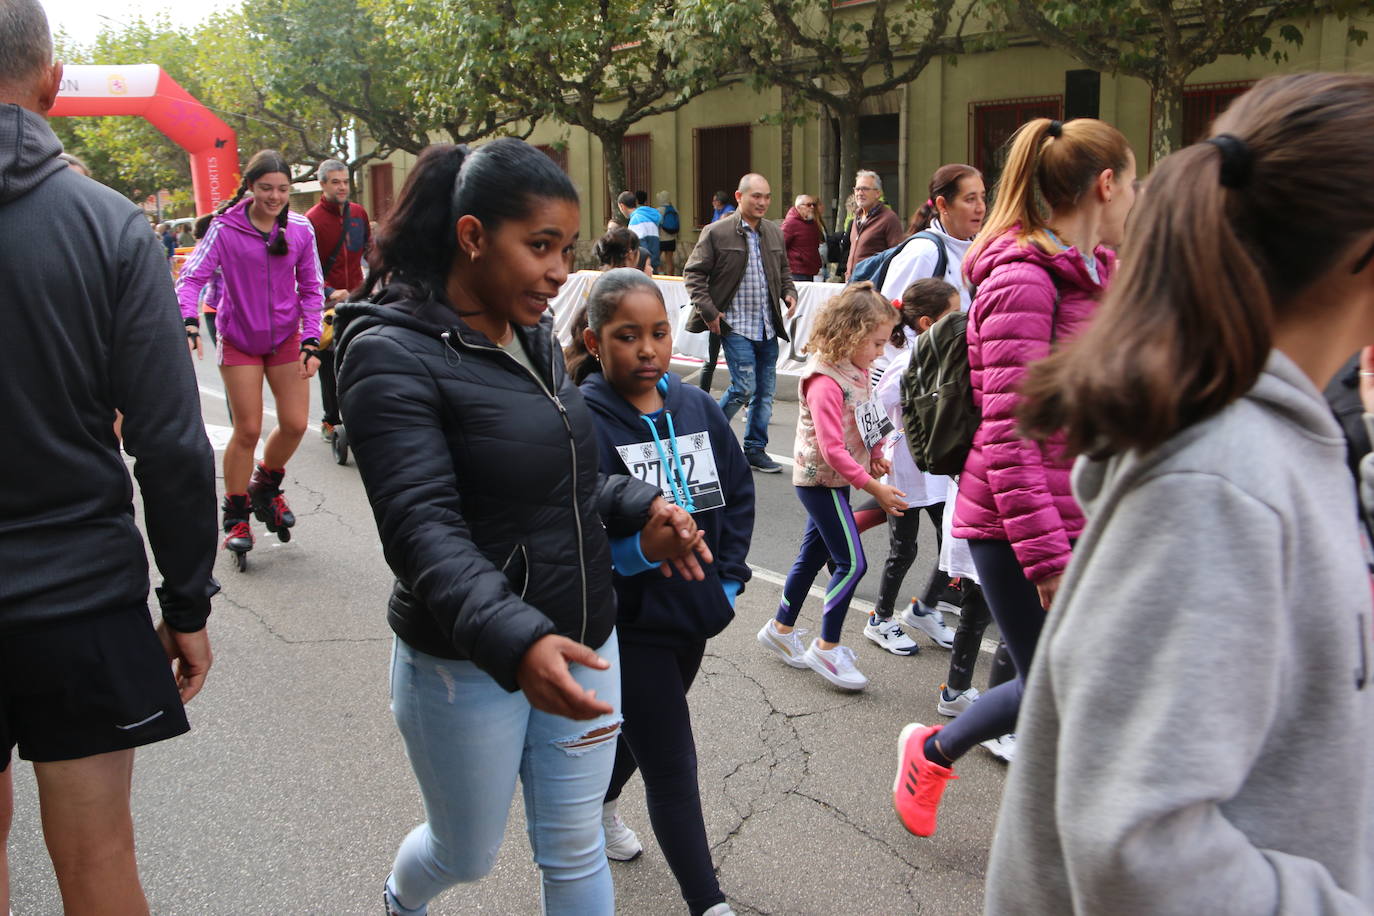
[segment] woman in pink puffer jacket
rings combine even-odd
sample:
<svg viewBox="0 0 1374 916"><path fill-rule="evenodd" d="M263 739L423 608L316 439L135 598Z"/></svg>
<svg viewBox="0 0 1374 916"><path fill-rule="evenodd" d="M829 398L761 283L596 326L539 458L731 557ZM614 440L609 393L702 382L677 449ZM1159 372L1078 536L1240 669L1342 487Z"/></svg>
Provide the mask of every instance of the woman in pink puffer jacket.
<svg viewBox="0 0 1374 916"><path fill-rule="evenodd" d="M952 535L967 539L989 608L1003 635L1019 676L987 692L947 727L908 724L900 739L901 766L894 788L894 805L907 828L920 836L933 834L940 797L955 761L976 744L1013 732L1026 677L1045 616L1085 520L1069 488L1070 462L1054 440L1042 446L1022 437L1016 428L1019 387L1029 364L1048 355L1054 345L1079 333L1088 322L1114 267L1114 256L1105 246L1119 245L1134 197L1135 159L1124 137L1114 127L1090 118L1065 123L1040 118L1023 126L1013 139L992 210L963 265L975 293L967 331L973 396L983 416L961 476Z"/></svg>

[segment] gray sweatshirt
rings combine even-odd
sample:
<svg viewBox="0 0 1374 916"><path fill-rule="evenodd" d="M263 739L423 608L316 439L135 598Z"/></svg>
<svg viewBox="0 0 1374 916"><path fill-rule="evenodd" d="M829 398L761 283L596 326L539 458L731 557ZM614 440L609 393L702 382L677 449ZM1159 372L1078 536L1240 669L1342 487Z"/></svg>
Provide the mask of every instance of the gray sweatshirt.
<svg viewBox="0 0 1374 916"><path fill-rule="evenodd" d="M1039 643L1018 723L1018 755L1006 786L987 879L986 908L990 914L1353 914L1374 911L1374 653L1370 646L1371 590L1341 430L1312 382L1277 350L1247 396L1147 455L1129 454L1103 462L1079 461L1073 489L1090 517Z"/></svg>

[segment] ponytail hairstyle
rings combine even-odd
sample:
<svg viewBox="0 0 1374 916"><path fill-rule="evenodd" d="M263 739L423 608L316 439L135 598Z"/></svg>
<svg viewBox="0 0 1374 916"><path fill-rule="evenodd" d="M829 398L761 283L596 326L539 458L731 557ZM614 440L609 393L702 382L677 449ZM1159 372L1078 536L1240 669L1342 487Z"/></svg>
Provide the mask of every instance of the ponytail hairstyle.
<svg viewBox="0 0 1374 916"><path fill-rule="evenodd" d="M949 310L951 298L958 294L958 289L941 279L932 277L918 280L909 285L904 292L900 301L899 321L890 338L892 345L899 348L906 345L905 327L909 327L919 335L922 331L919 321L922 317L934 322Z"/></svg>
<svg viewBox="0 0 1374 916"><path fill-rule="evenodd" d="M639 250L640 245L638 237L632 230L624 227L617 227L606 232L595 244L594 253L603 268L618 268L624 266L630 252Z"/></svg>
<svg viewBox="0 0 1374 916"><path fill-rule="evenodd" d="M1051 211L1074 209L1103 170L1111 169L1119 173L1131 163L1132 151L1124 136L1114 127L1097 119L1081 118L1063 122L1038 117L1022 126L1011 138L1005 167L996 185L994 201L978 235L965 258L965 274L979 253L992 241L1013 230L1020 245L1033 244L1047 251L1055 248L1047 231Z"/></svg>
<svg viewBox="0 0 1374 916"><path fill-rule="evenodd" d="M500 138L475 149L451 144L434 144L421 151L393 207L378 228L369 257L368 277L353 299L370 298L375 290L386 289L388 298L432 299L447 303L446 281L458 255L456 225L461 216L472 215L490 232L509 220L526 218L536 200L555 199L578 203L577 192L565 173L535 147L514 138Z"/></svg>
<svg viewBox="0 0 1374 916"><path fill-rule="evenodd" d="M1043 440L1064 429L1070 453L1102 458L1132 450L1152 450L1181 431L1223 410L1253 387L1269 358L1276 320L1322 304L1303 302L1304 290L1337 265L1357 239L1374 228L1374 75L1314 73L1264 79L1236 101L1213 125L1213 137L1167 157L1155 167L1127 231L1121 267L1088 329L1064 350L1029 368L1020 415L1026 434ZM1372 250L1351 269L1365 269Z"/></svg>
<svg viewBox="0 0 1374 916"><path fill-rule="evenodd" d="M938 216L937 199L944 198L948 206L957 196L960 182L966 177L972 176L982 178L982 173L970 165L954 163L943 165L936 170L930 181L928 198L912 217L907 230L908 236L926 230Z"/></svg>
<svg viewBox="0 0 1374 916"><path fill-rule="evenodd" d="M879 325L899 320L892 304L877 291L871 282L861 281L845 287L843 292L828 301L817 316L805 346L806 353L816 353L821 359L831 363L838 363L848 360L863 340Z"/></svg>
<svg viewBox="0 0 1374 916"><path fill-rule="evenodd" d="M211 214L199 217L192 234L201 239L208 230L211 219L224 213L240 201L250 189L254 181L266 174L280 172L290 178L291 168L284 158L274 150L264 149L255 154L245 167L241 182L235 196L221 203ZM276 219L278 230L267 251L272 255L283 256L288 253L286 231L290 210L289 205L283 207Z"/></svg>
<svg viewBox="0 0 1374 916"><path fill-rule="evenodd" d="M653 294L667 310L662 293L657 284L641 271L633 268L617 268L605 272L593 284L585 304L579 310L572 324L572 342L564 350L567 370L574 383L579 385L593 373L601 371L600 363L592 357L586 346L583 332L589 328L599 339L602 328L614 315L625 295L632 291L641 290Z"/></svg>

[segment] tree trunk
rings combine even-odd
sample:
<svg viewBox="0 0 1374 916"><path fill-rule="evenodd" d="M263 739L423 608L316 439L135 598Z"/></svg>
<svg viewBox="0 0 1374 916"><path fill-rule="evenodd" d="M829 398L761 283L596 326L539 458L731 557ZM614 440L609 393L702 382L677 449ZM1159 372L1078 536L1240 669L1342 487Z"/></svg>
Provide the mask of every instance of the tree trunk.
<svg viewBox="0 0 1374 916"><path fill-rule="evenodd" d="M858 108L857 104L852 107L834 111L839 127L839 172L837 186L837 201L835 219L835 231L844 231L847 214L845 203L852 193L853 181L859 165L860 138Z"/></svg>
<svg viewBox="0 0 1374 916"><path fill-rule="evenodd" d="M1165 157L1182 146L1182 120L1183 77L1167 77L1158 85L1154 86L1154 96L1150 163L1152 167Z"/></svg>
<svg viewBox="0 0 1374 916"><path fill-rule="evenodd" d="M793 154L795 127L791 120L795 101L795 93L790 87L784 86L781 89L781 106L784 118L781 128L781 165L780 186L781 214L785 216L795 197L793 189L794 185Z"/></svg>
<svg viewBox="0 0 1374 916"><path fill-rule="evenodd" d="M618 212L616 205L616 197L623 191L628 190L624 157L623 141L624 129L597 135L603 148L608 186L608 195L610 202L610 212L605 215L606 219ZM606 224L604 219L600 225Z"/></svg>

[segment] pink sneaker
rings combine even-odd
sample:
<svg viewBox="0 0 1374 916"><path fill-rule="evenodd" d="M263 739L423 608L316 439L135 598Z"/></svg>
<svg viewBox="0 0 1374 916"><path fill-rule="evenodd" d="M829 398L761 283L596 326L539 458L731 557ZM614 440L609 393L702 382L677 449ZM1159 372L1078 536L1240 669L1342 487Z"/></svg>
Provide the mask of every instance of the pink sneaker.
<svg viewBox="0 0 1374 916"><path fill-rule="evenodd" d="M935 832L939 803L947 782L957 778L951 769L928 760L924 753L924 744L930 736L940 731L942 726L924 726L919 723L910 723L902 731L898 739L899 764L893 787L893 802L897 815L906 829L917 836L928 837Z"/></svg>

